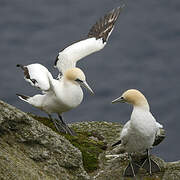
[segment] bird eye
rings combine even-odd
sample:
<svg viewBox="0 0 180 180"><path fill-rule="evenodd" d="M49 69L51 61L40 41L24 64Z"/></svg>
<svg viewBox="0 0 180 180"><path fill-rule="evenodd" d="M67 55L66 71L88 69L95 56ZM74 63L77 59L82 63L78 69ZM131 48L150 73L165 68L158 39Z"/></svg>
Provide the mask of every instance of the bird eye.
<svg viewBox="0 0 180 180"><path fill-rule="evenodd" d="M77 78L75 81L80 83L84 82L83 81Z"/></svg>
<svg viewBox="0 0 180 180"><path fill-rule="evenodd" d="M119 98L123 100L124 100L124 97Z"/></svg>

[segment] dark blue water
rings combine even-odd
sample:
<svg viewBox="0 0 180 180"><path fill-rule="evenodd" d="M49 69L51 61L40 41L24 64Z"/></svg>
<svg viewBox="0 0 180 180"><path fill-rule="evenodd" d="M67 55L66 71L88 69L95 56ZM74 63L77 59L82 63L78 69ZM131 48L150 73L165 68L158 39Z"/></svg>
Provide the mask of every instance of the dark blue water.
<svg viewBox="0 0 180 180"><path fill-rule="evenodd" d="M167 137L165 141L154 150L157 155L168 161L180 160L180 145L179 141L180 135L180 58L180 0L154 0L148 1L140 0L134 1L126 0L126 6L119 19L107 45L103 50L88 57L78 63L78 66L83 69L87 77L87 81L95 91L96 95L92 97L86 90L83 103L77 108L65 114L64 115L67 122L88 121L109 121L125 123L129 119L132 108L129 105L123 104L112 105L110 102L115 98L121 95L124 90L131 88L136 88L142 91L147 98L151 106L151 111L159 122L164 125L167 132ZM116 0L93 0L89 1L79 0L52 0L38 0L34 1L14 0L13 1L1 0L0 3L0 69L1 85L0 98L5 101L27 112L33 112L40 115L46 115L18 99L15 94L20 93L28 95L33 95L38 92L24 81L22 72L15 67L17 63L28 64L38 62L46 66L55 76L59 73L53 68L54 61L58 51L75 41L82 39L87 35L89 29L95 22L100 17L113 8L119 6L123 2Z"/></svg>

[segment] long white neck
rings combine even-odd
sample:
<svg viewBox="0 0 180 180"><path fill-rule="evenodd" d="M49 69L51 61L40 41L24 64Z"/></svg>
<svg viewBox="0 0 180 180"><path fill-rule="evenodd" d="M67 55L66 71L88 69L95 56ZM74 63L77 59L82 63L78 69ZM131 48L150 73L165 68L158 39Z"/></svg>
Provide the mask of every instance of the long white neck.
<svg viewBox="0 0 180 180"><path fill-rule="evenodd" d="M150 114L151 114L149 110L150 110L149 105L147 104L143 104L145 105L137 106L139 105L135 105L134 104L133 109L131 116L131 121L136 124L141 122L146 123L147 121L147 116L148 118Z"/></svg>
<svg viewBox="0 0 180 180"><path fill-rule="evenodd" d="M143 104L139 103L141 104L137 104L133 106L133 109L137 108L135 109L141 109L145 111L150 111L150 107L148 103L141 103Z"/></svg>

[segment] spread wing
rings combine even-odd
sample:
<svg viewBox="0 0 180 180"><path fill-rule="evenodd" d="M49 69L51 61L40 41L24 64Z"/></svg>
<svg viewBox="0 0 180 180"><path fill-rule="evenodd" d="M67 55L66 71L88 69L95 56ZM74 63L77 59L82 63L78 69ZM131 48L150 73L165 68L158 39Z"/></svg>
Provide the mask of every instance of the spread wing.
<svg viewBox="0 0 180 180"><path fill-rule="evenodd" d="M20 67L24 72L24 79L28 82L33 86L37 87L37 88L42 90L43 91L47 91L49 90L51 86L50 81L50 79L53 79L51 74L48 70L47 68L40 64L31 64L26 66L20 65L22 64L17 64L17 67Z"/></svg>
<svg viewBox="0 0 180 180"><path fill-rule="evenodd" d="M89 55L102 49L103 49L107 42L110 35L113 30L115 23L118 18L121 11L123 7L119 7L115 9L114 9L108 13L102 18L101 18L93 25L88 34L88 38L84 40L75 43L69 46L60 52L59 53L56 59L55 63L55 67L57 67L61 73L64 73L67 69L75 67L77 61Z"/></svg>

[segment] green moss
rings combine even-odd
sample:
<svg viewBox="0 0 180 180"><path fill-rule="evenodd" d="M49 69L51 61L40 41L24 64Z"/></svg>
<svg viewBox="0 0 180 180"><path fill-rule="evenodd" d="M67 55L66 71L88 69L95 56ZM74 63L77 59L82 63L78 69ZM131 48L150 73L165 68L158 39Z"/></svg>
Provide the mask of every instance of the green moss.
<svg viewBox="0 0 180 180"><path fill-rule="evenodd" d="M76 147L82 152L83 162L85 170L90 173L98 169L99 168L99 164L98 159L99 154L103 152L103 149L105 149L105 145L104 142L97 140L91 139L91 133L83 132L77 132L77 136L76 137L68 136L70 135L65 135L66 138Z"/></svg>
<svg viewBox="0 0 180 180"><path fill-rule="evenodd" d="M97 137L94 135L97 133L87 131L83 128L81 129L74 128L77 134L77 136L72 136L65 134L59 133L60 134L64 136L67 139L76 147L82 152L83 163L85 170L89 173L90 173L98 169L99 167L98 157L100 153L102 153L106 148L106 144L101 140ZM28 114L30 115L35 119L39 121L45 125L49 127L53 130L57 132L53 124L48 118L42 117L37 116L33 114Z"/></svg>

